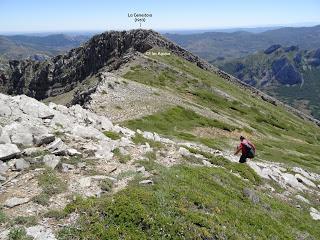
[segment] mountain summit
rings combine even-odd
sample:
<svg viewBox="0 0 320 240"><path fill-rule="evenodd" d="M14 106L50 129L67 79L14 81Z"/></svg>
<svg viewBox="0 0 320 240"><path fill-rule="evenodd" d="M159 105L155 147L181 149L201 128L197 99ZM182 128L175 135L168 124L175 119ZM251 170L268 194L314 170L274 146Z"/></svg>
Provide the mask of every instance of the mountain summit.
<svg viewBox="0 0 320 240"><path fill-rule="evenodd" d="M210 67L206 63L177 45L169 41L159 34L151 30L133 30L121 32L115 31L106 32L93 37L81 47L74 49L63 55L59 55L43 62L39 62L30 60L19 60L9 61L8 64L4 64L0 70L0 90L6 93L15 95L20 94L25 94L40 100L67 92L71 90L91 75L96 74L101 68L106 67L108 71L114 70L118 68L124 63L128 61L138 53L144 53L150 49L157 47L167 49L189 61L196 62L198 66L206 69Z"/></svg>

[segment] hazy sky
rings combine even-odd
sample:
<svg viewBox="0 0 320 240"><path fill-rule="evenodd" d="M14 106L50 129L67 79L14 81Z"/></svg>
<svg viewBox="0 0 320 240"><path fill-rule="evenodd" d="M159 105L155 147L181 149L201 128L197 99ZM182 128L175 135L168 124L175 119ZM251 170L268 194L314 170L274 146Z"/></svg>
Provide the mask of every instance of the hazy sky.
<svg viewBox="0 0 320 240"><path fill-rule="evenodd" d="M207 29L237 27L247 27L281 25L288 25L304 23L320 23L320 0L220 0L222 1L214 0L0 0L0 32L34 32L65 31L127 29L137 28L139 25L127 17L128 13L138 12L141 13L152 13L153 17L147 20L148 22L141 27L145 28L152 28L156 30L185 29Z"/></svg>

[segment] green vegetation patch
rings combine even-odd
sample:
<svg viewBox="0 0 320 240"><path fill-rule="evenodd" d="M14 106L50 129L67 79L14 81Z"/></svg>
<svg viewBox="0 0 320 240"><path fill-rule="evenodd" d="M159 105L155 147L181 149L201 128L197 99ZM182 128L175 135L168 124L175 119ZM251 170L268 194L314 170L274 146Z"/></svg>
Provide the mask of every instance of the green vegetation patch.
<svg viewBox="0 0 320 240"><path fill-rule="evenodd" d="M50 196L61 193L67 190L67 185L63 180L58 177L56 172L54 170L47 168L43 173L38 176L38 182L39 186L43 189L43 193L48 195L49 196Z"/></svg>
<svg viewBox="0 0 320 240"><path fill-rule="evenodd" d="M19 216L14 219L14 224L18 225L22 225L28 227L32 226L37 225L38 221L36 216Z"/></svg>
<svg viewBox="0 0 320 240"><path fill-rule="evenodd" d="M200 142L210 147L217 149L222 149L226 145L226 141L222 138L216 139L202 138L188 132L192 130L197 127L212 127L221 129L228 132L236 130L237 128L233 126L214 119L210 119L202 116L190 110L185 109L181 107L177 106L168 110L144 117L140 119L130 120L124 123L128 127L132 129L140 129L146 131L156 132L164 135L168 137L174 137L185 140L190 141ZM146 140L141 134L136 134L132 141L136 144L143 144L146 142L148 142L152 148L156 147L154 141Z"/></svg>
<svg viewBox="0 0 320 240"><path fill-rule="evenodd" d="M50 195L49 195L46 193L43 192L41 193L40 194L33 197L32 200L34 202L44 206L48 206L49 205Z"/></svg>
<svg viewBox="0 0 320 240"><path fill-rule="evenodd" d="M169 136L181 136L181 132L180 134L179 131L187 130L191 130L196 127L213 127L222 129L228 131L232 131L236 129L236 127L219 121L214 119L210 119L202 116L198 114L191 110L184 109L183 107L177 106L162 112L147 116L140 119L130 120L125 123L129 128L136 129L140 129L146 131L152 131ZM188 135L189 138L192 135Z"/></svg>
<svg viewBox="0 0 320 240"><path fill-rule="evenodd" d="M54 210L50 210L44 214L44 217L51 218L53 218L57 220L63 219L67 217L68 213L66 211L62 210L52 209Z"/></svg>
<svg viewBox="0 0 320 240"><path fill-rule="evenodd" d="M7 219L7 218L4 212L0 209L0 224L3 223L5 223Z"/></svg>
<svg viewBox="0 0 320 240"><path fill-rule="evenodd" d="M11 229L8 235L8 239L11 240L32 240L33 238L29 236L28 237L26 231L24 227L15 227Z"/></svg>
<svg viewBox="0 0 320 240"><path fill-rule="evenodd" d="M121 153L119 148L117 148L112 151L113 152L115 157L117 158L119 162L124 164L131 160L131 156L128 154L123 154Z"/></svg>
<svg viewBox="0 0 320 240"><path fill-rule="evenodd" d="M311 220L308 212L267 196L259 193L260 202L256 205L243 195L243 187L253 188L252 183L244 181L230 173L227 169L184 166L175 166L169 169L157 168L161 172L154 177L154 185L143 186L134 181L124 190L119 192L112 196L107 196L103 198L78 198L66 207L66 211L79 213L80 217L76 225L65 228L59 232L59 239L69 239L75 236L79 239L223 239L296 239L298 233L306 233L316 239L320 234L316 221Z"/></svg>
<svg viewBox="0 0 320 240"><path fill-rule="evenodd" d="M110 192L112 189L113 185L113 181L110 179L103 179L105 180L101 180L100 183L101 190L106 192Z"/></svg>
<svg viewBox="0 0 320 240"><path fill-rule="evenodd" d="M148 139L147 139L140 134L136 133L134 137L132 137L132 140L134 144L138 144L143 145L147 143L153 148L157 149L161 149L163 146L164 145L160 142L155 141Z"/></svg>
<svg viewBox="0 0 320 240"><path fill-rule="evenodd" d="M122 138L120 137L122 137L120 133L118 133L111 131L107 131L103 132L104 134L104 135L113 140L117 140Z"/></svg>

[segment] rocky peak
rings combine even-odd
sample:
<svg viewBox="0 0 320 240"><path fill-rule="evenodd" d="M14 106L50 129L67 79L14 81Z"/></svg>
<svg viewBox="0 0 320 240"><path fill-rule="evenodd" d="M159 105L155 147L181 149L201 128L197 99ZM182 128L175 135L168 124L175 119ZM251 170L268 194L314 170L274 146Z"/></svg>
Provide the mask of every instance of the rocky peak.
<svg viewBox="0 0 320 240"><path fill-rule="evenodd" d="M59 55L50 59L40 62L31 60L11 61L0 71L0 81L2 92L13 95L24 94L39 100L47 98L51 96L56 96L71 90L88 77L97 73L100 69L105 67L108 71L117 69L123 64L127 62L140 53L144 53L152 48L164 48L190 61L194 62L200 67L206 69L212 68L209 64L183 49L165 38L155 31L138 29L129 31L111 31L100 34L93 37L81 47L73 49L64 55Z"/></svg>

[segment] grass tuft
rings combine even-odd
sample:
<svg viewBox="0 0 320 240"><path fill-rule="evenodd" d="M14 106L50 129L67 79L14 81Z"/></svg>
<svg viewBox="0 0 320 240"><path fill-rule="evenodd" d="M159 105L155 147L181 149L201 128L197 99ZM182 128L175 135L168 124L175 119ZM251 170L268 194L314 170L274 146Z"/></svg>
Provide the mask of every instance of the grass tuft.
<svg viewBox="0 0 320 240"><path fill-rule="evenodd" d="M104 134L104 135L113 140L116 140L121 139L121 134L111 131L107 131L103 132Z"/></svg>

